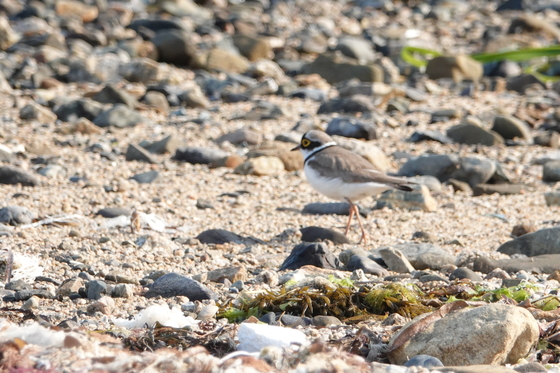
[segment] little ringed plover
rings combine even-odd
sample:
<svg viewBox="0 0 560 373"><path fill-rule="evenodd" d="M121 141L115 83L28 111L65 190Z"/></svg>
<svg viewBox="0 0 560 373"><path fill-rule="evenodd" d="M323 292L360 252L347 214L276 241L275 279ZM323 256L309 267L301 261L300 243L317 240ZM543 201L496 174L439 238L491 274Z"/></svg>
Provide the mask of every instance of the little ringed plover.
<svg viewBox="0 0 560 373"><path fill-rule="evenodd" d="M344 148L337 146L333 139L323 131L311 130L304 134L299 145L291 150L300 150L304 158L304 172L310 185L320 193L332 199L346 201L350 204L349 217L344 235L348 233L352 218L355 213L362 232L360 243L367 240L367 235L363 227L358 209L355 202L369 196L373 196L390 189L397 189L405 191L413 190L409 185L413 183L401 178L389 176L375 169L373 165L362 157Z"/></svg>

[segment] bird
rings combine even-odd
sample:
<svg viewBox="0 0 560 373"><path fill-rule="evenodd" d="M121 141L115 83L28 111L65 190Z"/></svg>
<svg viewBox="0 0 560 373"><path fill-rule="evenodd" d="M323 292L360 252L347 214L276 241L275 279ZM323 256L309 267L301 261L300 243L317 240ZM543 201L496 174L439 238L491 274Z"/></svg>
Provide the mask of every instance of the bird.
<svg viewBox="0 0 560 373"><path fill-rule="evenodd" d="M345 201L349 203L349 218L346 225L345 236L348 233L353 215L356 215L362 234L359 243L367 241L367 235L362 224L358 208L355 203L368 196L374 196L387 190L394 189L405 191L411 191L414 183L402 178L389 176L378 170L369 162L358 154L337 145L333 138L323 131L317 130L311 130L303 134L299 145L290 150L298 150L302 153L304 160L304 172L309 183L316 191L334 200Z"/></svg>

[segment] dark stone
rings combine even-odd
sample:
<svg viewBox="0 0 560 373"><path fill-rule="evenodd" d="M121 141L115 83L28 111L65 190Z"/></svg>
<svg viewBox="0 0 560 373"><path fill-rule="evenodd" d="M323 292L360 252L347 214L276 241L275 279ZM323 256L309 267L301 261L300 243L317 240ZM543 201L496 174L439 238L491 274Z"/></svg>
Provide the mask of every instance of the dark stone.
<svg viewBox="0 0 560 373"><path fill-rule="evenodd" d="M305 88L301 88L294 91L289 94L292 98L310 99L311 100L319 102L323 102L327 100L327 95L325 91L318 89Z"/></svg>
<svg viewBox="0 0 560 373"><path fill-rule="evenodd" d="M339 266L339 261L324 243L301 243L294 247L289 255L282 264L279 270L294 270L306 265L312 265L320 268L333 269L337 269Z"/></svg>
<svg viewBox="0 0 560 373"><path fill-rule="evenodd" d="M142 30L147 29L155 33L162 31L169 30L181 30L184 28L174 21L162 19L136 19L131 22L127 27L137 32L141 32Z"/></svg>
<svg viewBox="0 0 560 373"><path fill-rule="evenodd" d="M137 161L146 162L152 164L157 163L156 159L145 149L138 145L133 144L129 144L126 153L126 161Z"/></svg>
<svg viewBox="0 0 560 373"><path fill-rule="evenodd" d="M311 203L306 205L302 211L302 213L306 214L321 215L349 215L349 209L350 205L346 202L335 202L333 203ZM367 217L371 210L367 210L362 208L358 206L361 216Z"/></svg>
<svg viewBox="0 0 560 373"><path fill-rule="evenodd" d="M130 209L124 208L115 207L111 208L104 208L99 210L96 214L101 216L105 218L114 218L123 215L129 216L133 213Z"/></svg>
<svg viewBox="0 0 560 373"><path fill-rule="evenodd" d="M346 266L347 271L353 271L359 269L363 270L364 273L373 274L380 277L385 277L390 273L375 261L367 257L359 255L355 255L351 257Z"/></svg>
<svg viewBox="0 0 560 373"><path fill-rule="evenodd" d="M301 238L303 242L318 242L328 240L336 244L345 244L350 243L346 236L342 235L342 234L331 229L314 226L309 227L301 228L300 230L302 234Z"/></svg>
<svg viewBox="0 0 560 373"><path fill-rule="evenodd" d="M98 102L110 104L124 104L130 108L134 108L137 103L136 99L129 94L123 90L116 88L113 84L108 84L100 91L92 97L93 100Z"/></svg>
<svg viewBox="0 0 560 373"><path fill-rule="evenodd" d="M431 269L438 270L445 266L455 263L455 257L442 248L436 245L428 243L421 243L409 242L411 243L406 243L389 246L402 252L414 268L418 270ZM377 256L380 254L373 254ZM379 247L376 251L380 249Z"/></svg>
<svg viewBox="0 0 560 373"><path fill-rule="evenodd" d="M496 163L487 159L484 159L472 157L462 157L459 162L459 168L451 174L451 178L466 182L472 187L479 184L482 184L488 181L496 171Z"/></svg>
<svg viewBox="0 0 560 373"><path fill-rule="evenodd" d="M70 330L79 328L81 325L76 321L72 319L68 319L61 322L56 326L63 329L68 329Z"/></svg>
<svg viewBox="0 0 560 373"><path fill-rule="evenodd" d="M435 141L444 144L449 144L453 142L448 136L438 131L432 130L426 130L422 131L417 131L412 134L408 140L410 142L416 143L424 141Z"/></svg>
<svg viewBox="0 0 560 373"><path fill-rule="evenodd" d="M560 181L560 160L555 160L557 161L550 161L545 163L543 167L542 180L545 182L555 182Z"/></svg>
<svg viewBox="0 0 560 373"><path fill-rule="evenodd" d="M24 301L34 296L45 299L55 299L56 295L51 292L47 290L39 289L31 289L27 290L22 290L18 291L15 293L15 297L16 301Z"/></svg>
<svg viewBox="0 0 560 373"><path fill-rule="evenodd" d="M24 290L29 290L32 288L31 285L20 279L16 280L6 283L4 287L7 290L19 291Z"/></svg>
<svg viewBox="0 0 560 373"><path fill-rule="evenodd" d="M332 136L335 135L351 138L370 140L377 139L376 128L374 125L361 122L354 118L346 117L338 117L331 120L327 126L326 133Z"/></svg>
<svg viewBox="0 0 560 373"><path fill-rule="evenodd" d="M184 161L193 164L214 164L227 157L228 155L225 151L218 149L195 147L186 147L182 148L177 148L174 158L177 160Z"/></svg>
<svg viewBox="0 0 560 373"><path fill-rule="evenodd" d="M124 128L136 126L139 123L144 123L148 121L144 116L137 112L122 104L115 104L112 108L108 110L103 112L93 119L93 123L98 126L103 128L108 127Z"/></svg>
<svg viewBox="0 0 560 373"><path fill-rule="evenodd" d="M0 166L0 184L4 184L11 185L20 184L23 186L37 186L39 183L38 179L33 175L19 168L10 166Z"/></svg>
<svg viewBox="0 0 560 373"><path fill-rule="evenodd" d="M36 217L34 213L30 211L25 207L17 206L8 206L0 209L0 223L5 223L10 225L14 225L30 224Z"/></svg>
<svg viewBox="0 0 560 373"><path fill-rule="evenodd" d="M197 52L195 44L191 41L191 36L185 32L180 30L165 30L157 33L151 40L158 50L159 54L159 61L173 64L179 66L190 66Z"/></svg>
<svg viewBox="0 0 560 373"><path fill-rule="evenodd" d="M201 243L208 244L218 244L233 243L240 244L244 242L244 238L232 232L222 229L211 229L205 231L201 233L196 237Z"/></svg>
<svg viewBox="0 0 560 373"><path fill-rule="evenodd" d="M260 318L259 317L259 321L269 325L276 325L276 314L273 312L268 312Z"/></svg>
<svg viewBox="0 0 560 373"><path fill-rule="evenodd" d="M287 314L283 314L280 319L280 320L284 326L294 328L300 326L304 326L302 327L308 326L312 324L312 320L310 318L306 317L301 317Z"/></svg>
<svg viewBox="0 0 560 373"><path fill-rule="evenodd" d="M338 113L347 113L366 112L370 112L375 111L375 106L372 99L364 95L355 95L350 97L332 99L322 104L318 109L317 114Z"/></svg>
<svg viewBox="0 0 560 373"><path fill-rule="evenodd" d="M408 360L408 361L404 363L404 366L407 367L419 366L425 368L440 367L444 366L442 362L437 358L429 355L416 355Z"/></svg>
<svg viewBox="0 0 560 373"><path fill-rule="evenodd" d="M156 180L159 176L159 172L155 170L151 171L150 171L135 175L130 178L136 181L141 184L146 184L151 183Z"/></svg>
<svg viewBox="0 0 560 373"><path fill-rule="evenodd" d="M312 318L312 322L314 326L319 327L327 327L333 325L340 325L343 323L336 317L332 316L320 315L319 315Z"/></svg>
<svg viewBox="0 0 560 373"><path fill-rule="evenodd" d="M196 206L197 208L202 210L207 209L214 209L214 207L210 201L208 200L199 198L198 200L197 198Z"/></svg>
<svg viewBox="0 0 560 373"><path fill-rule="evenodd" d="M409 159L401 168L398 173L401 176L411 177L418 175L431 175L443 182L450 178L453 172L459 168L459 157L455 155L447 155L425 154L420 156Z"/></svg>
<svg viewBox="0 0 560 373"><path fill-rule="evenodd" d="M107 285L105 281L99 280L92 280L94 281L89 281L85 284L85 288L88 300L89 299L99 300L104 294L107 294Z"/></svg>
<svg viewBox="0 0 560 373"><path fill-rule="evenodd" d="M66 103L54 108L53 112L57 115L58 119L64 122L71 122L75 120L83 117L93 121L97 117L104 111L102 103L87 99L81 99Z"/></svg>
<svg viewBox="0 0 560 373"><path fill-rule="evenodd" d="M560 227L553 227L539 230L535 232L524 235L509 241L501 245L498 249L499 252L509 255L519 254L523 254L530 257L549 254L560 254Z"/></svg>
<svg viewBox="0 0 560 373"><path fill-rule="evenodd" d="M472 187L473 196L488 195L496 193L503 195L507 195L520 194L525 190L526 190L526 186L521 184L479 184Z"/></svg>
<svg viewBox="0 0 560 373"><path fill-rule="evenodd" d="M166 298L177 296L186 296L192 301L199 301L209 299L217 299L217 295L204 285L199 282L185 276L180 275L176 273L169 273L156 279L145 294L146 299L158 296Z"/></svg>
<svg viewBox="0 0 560 373"><path fill-rule="evenodd" d="M462 123L447 129L447 136L453 141L460 144L474 145L479 144L489 146L504 144L504 139L498 134L471 123Z"/></svg>
<svg viewBox="0 0 560 373"><path fill-rule="evenodd" d="M479 282L483 280L481 276L477 274L473 271L468 268L464 267L460 267L456 269L449 275L449 280L462 279L470 279L468 280Z"/></svg>
<svg viewBox="0 0 560 373"><path fill-rule="evenodd" d="M484 257L476 258L473 264L473 269L478 272L489 273L496 268L500 268L509 273L515 273L522 270L531 273L550 274L556 272L560 266L560 254L551 254L547 255L541 255L524 258L505 259L499 260L494 260Z"/></svg>

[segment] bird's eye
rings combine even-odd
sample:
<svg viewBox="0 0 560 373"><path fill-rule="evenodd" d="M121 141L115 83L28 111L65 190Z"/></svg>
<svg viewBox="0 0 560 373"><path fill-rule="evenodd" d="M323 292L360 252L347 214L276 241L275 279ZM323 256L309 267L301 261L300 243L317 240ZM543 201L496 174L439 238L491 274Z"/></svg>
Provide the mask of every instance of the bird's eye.
<svg viewBox="0 0 560 373"><path fill-rule="evenodd" d="M303 147L307 147L311 144L310 140L306 139L303 139L301 142L301 143Z"/></svg>

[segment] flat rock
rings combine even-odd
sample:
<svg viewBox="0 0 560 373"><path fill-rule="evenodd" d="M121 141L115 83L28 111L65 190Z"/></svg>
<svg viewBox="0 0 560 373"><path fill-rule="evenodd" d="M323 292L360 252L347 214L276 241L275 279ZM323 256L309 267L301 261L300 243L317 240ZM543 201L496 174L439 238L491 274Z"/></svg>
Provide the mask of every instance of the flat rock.
<svg viewBox="0 0 560 373"><path fill-rule="evenodd" d="M11 185L20 184L23 186L36 186L39 184L39 180L35 176L20 168L12 166L0 166L0 184L6 184Z"/></svg>
<svg viewBox="0 0 560 373"><path fill-rule="evenodd" d="M441 183L436 177L427 175L422 175L424 176L418 176L407 178L412 182L418 184L424 185L428 188L430 192L437 193L441 193L442 191L442 185Z"/></svg>
<svg viewBox="0 0 560 373"><path fill-rule="evenodd" d="M462 157L459 162L459 168L451 174L451 178L462 181L467 182L471 187L476 185L485 183L493 176L496 171L496 163L488 159L471 157Z"/></svg>
<svg viewBox="0 0 560 373"><path fill-rule="evenodd" d="M210 164L208 165L219 163L223 159L228 157L228 153L220 149L207 148L197 147L184 147L177 149L174 158L178 160L193 164Z"/></svg>
<svg viewBox="0 0 560 373"><path fill-rule="evenodd" d="M470 123L462 123L452 127L447 130L447 136L453 141L460 144L474 145L477 144L489 146L499 145L504 143L504 139L497 133L483 128L477 125Z"/></svg>
<svg viewBox="0 0 560 373"><path fill-rule="evenodd" d="M177 137L173 135L169 135L161 140L149 143L141 143L141 145L151 153L158 154L175 153L180 146L181 142Z"/></svg>
<svg viewBox="0 0 560 373"><path fill-rule="evenodd" d="M132 212L130 209L124 208L114 207L112 208L104 208L99 210L96 214L101 216L105 218L114 218L123 215L127 216L131 216Z"/></svg>
<svg viewBox="0 0 560 373"><path fill-rule="evenodd" d="M404 243L390 246L388 247L393 248L402 252L416 270L433 269L438 270L445 266L455 263L455 257L450 254L445 250L435 245L427 243ZM380 248L372 250L372 255L375 257L381 257L379 250L387 247L380 247Z"/></svg>
<svg viewBox="0 0 560 373"><path fill-rule="evenodd" d="M17 225L30 224L36 218L35 214L25 207L19 206L8 206L0 209L0 223L5 223L11 225Z"/></svg>
<svg viewBox="0 0 560 373"><path fill-rule="evenodd" d="M243 144L250 145L257 145L261 142L263 138L262 134L252 130L245 128L240 129L223 135L216 140L217 143L221 143L227 141L235 145L239 145Z"/></svg>
<svg viewBox="0 0 560 373"><path fill-rule="evenodd" d="M480 282L483 281L482 277L469 268L464 267L460 267L456 269L449 275L449 280L462 279L468 279L472 281Z"/></svg>
<svg viewBox="0 0 560 373"><path fill-rule="evenodd" d="M306 227L300 229L302 235L300 239L304 242L318 242L328 240L336 244L346 244L350 243L347 237L340 233L331 229L314 226Z"/></svg>
<svg viewBox="0 0 560 373"><path fill-rule="evenodd" d="M377 138L376 127L372 124L368 124L349 117L338 117L332 119L327 126L326 133L332 136L336 135L346 137L359 139L372 140Z"/></svg>
<svg viewBox="0 0 560 373"><path fill-rule="evenodd" d="M431 212L437 210L437 202L431 195L427 186L423 185L414 185L413 190L409 192L395 189L386 191L377 199L376 208L379 209L386 207L393 209L400 208L411 210L419 210Z"/></svg>
<svg viewBox="0 0 560 373"><path fill-rule="evenodd" d="M216 244L235 243L239 244L244 242L244 238L232 232L222 229L211 229L205 231L201 233L196 237L201 243L208 244Z"/></svg>
<svg viewBox="0 0 560 373"><path fill-rule="evenodd" d="M92 97L93 100L98 102L112 104L123 104L132 109L137 105L137 100L125 91L117 88L117 87L111 84L108 84L100 91Z"/></svg>
<svg viewBox="0 0 560 373"><path fill-rule="evenodd" d="M154 182L159 176L160 174L158 171L154 170L134 175L130 179L134 180L140 184L146 184Z"/></svg>
<svg viewBox="0 0 560 373"><path fill-rule="evenodd" d="M428 355L416 355L408 360L404 365L406 367L418 366L427 368L436 367L443 367L443 363L438 359L432 356Z"/></svg>
<svg viewBox="0 0 560 373"><path fill-rule="evenodd" d="M208 281L219 283L223 282L225 278L226 279L233 283L236 281L247 281L247 269L243 266L231 266L223 268L216 269L211 271L206 274Z"/></svg>
<svg viewBox="0 0 560 373"><path fill-rule="evenodd" d="M425 72L429 78L434 80L442 78L451 78L456 82L460 82L465 79L473 80L473 81L478 82L483 74L483 68L481 63L465 55L459 55L457 56L442 56L436 57L428 61Z"/></svg>
<svg viewBox="0 0 560 373"><path fill-rule="evenodd" d="M284 164L280 158L273 156L262 156L258 157L249 159L235 168L234 173L242 175L268 176L272 176L281 174L285 169Z"/></svg>
<svg viewBox="0 0 560 373"><path fill-rule="evenodd" d="M200 301L208 299L217 299L217 295L204 285L199 282L185 276L175 273L169 273L157 278L144 295L147 298L159 296L166 298L178 296L184 296L188 297L190 301Z"/></svg>
<svg viewBox="0 0 560 373"><path fill-rule="evenodd" d="M522 194L526 190L526 186L522 184L478 184L472 187L473 196L488 195L494 194L507 195Z"/></svg>
<svg viewBox="0 0 560 373"><path fill-rule="evenodd" d="M489 273L494 269L499 268L509 273L515 273L523 270L529 273L537 273L548 274L553 273L560 267L560 254L549 254L547 255L539 255L526 258L505 259L495 260L484 257L480 257L476 258L473 264L473 269L478 272Z"/></svg>
<svg viewBox="0 0 560 373"><path fill-rule="evenodd" d="M339 98L334 98L328 101L323 103L317 110L317 114L340 113L358 113L371 112L375 111L375 107L370 97L362 95L354 95L354 96Z"/></svg>
<svg viewBox="0 0 560 373"><path fill-rule="evenodd" d="M530 131L529 127L522 121L512 116L496 116L494 120L492 130L502 136L506 140L518 138L524 140L530 144L532 143L533 138Z"/></svg>
<svg viewBox="0 0 560 373"><path fill-rule="evenodd" d="M389 354L390 361L395 364L404 364L410 356L425 354L438 358L447 366L452 364L459 365L493 364L495 365L514 364L521 358L525 357L538 339L539 335L538 323L526 309L510 305L500 304L490 304L474 308L467 308L452 312L436 320L412 334L402 345L396 346L395 341L402 337L426 321L431 314L423 314L407 324L393 336L389 346L392 350Z"/></svg>
<svg viewBox="0 0 560 373"><path fill-rule="evenodd" d="M453 173L459 168L459 157L455 155L447 155L425 154L420 156L409 159L401 168L398 173L400 175L410 177L420 175L428 175L436 177L441 181L445 181L450 178Z"/></svg>
<svg viewBox="0 0 560 373"><path fill-rule="evenodd" d="M145 149L138 145L134 144L129 144L125 155L126 161L138 161L145 162L153 164L157 163L156 159Z"/></svg>
<svg viewBox="0 0 560 373"><path fill-rule="evenodd" d="M320 268L333 269L337 269L339 266L339 261L324 243L302 243L295 246L288 257L284 261L278 270L294 270L306 265L312 265Z"/></svg>
<svg viewBox="0 0 560 373"><path fill-rule="evenodd" d="M459 373L514 373L518 371L504 366L488 365L471 365L469 366L456 366L438 367L434 369L438 372Z"/></svg>
<svg viewBox="0 0 560 373"><path fill-rule="evenodd" d="M93 118L93 123L99 127L110 127L123 128L132 127L140 123L147 123L148 121L144 116L125 105L121 104L116 104L110 109L103 112L94 119Z"/></svg>
<svg viewBox="0 0 560 373"><path fill-rule="evenodd" d="M191 40L192 37L187 32L180 30L164 30L158 33L150 40L156 47L159 53L159 61L174 64L178 66L189 66L194 60L196 53L196 46Z"/></svg>
<svg viewBox="0 0 560 373"><path fill-rule="evenodd" d="M531 257L539 255L554 254L560 254L560 227L554 227L538 230L538 231L521 236L505 243L500 246L497 251L508 255L521 254Z"/></svg>
<svg viewBox="0 0 560 373"><path fill-rule="evenodd" d="M545 163L543 167L542 180L545 182L555 182L560 181L560 161L550 161Z"/></svg>
<svg viewBox="0 0 560 373"><path fill-rule="evenodd" d="M389 272L375 261L366 256L354 255L350 259L346 265L346 269L349 271L362 270L364 273L371 274L381 277L388 276Z"/></svg>
<svg viewBox="0 0 560 373"><path fill-rule="evenodd" d="M331 53L328 52L320 55L310 64L304 67L304 74L318 74L330 84L334 84L346 80L355 78L363 82L383 82L384 78L384 74L383 69L379 66L371 64L366 66L353 63L339 52Z"/></svg>
<svg viewBox="0 0 560 373"><path fill-rule="evenodd" d="M406 258L403 253L398 250L388 247L390 248L383 248L378 251L381 257L387 266L390 271L401 273L412 273L415 269Z"/></svg>
<svg viewBox="0 0 560 373"><path fill-rule="evenodd" d="M412 134L408 140L410 142L416 143L424 141L435 141L444 144L449 144L453 142L452 138L438 131L432 130L425 130L421 131L416 131Z"/></svg>

